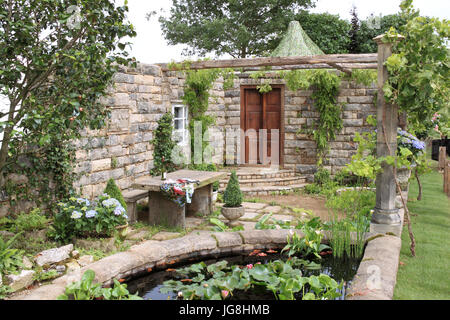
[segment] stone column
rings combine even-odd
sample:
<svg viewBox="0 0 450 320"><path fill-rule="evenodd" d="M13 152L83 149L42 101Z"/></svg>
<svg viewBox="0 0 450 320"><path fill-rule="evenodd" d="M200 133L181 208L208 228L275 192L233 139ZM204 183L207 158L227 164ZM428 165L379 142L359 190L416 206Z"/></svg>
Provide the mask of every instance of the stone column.
<svg viewBox="0 0 450 320"><path fill-rule="evenodd" d="M398 107L387 102L384 98L383 87L388 78L388 72L384 62L392 55L392 42L382 42L383 35L374 38L378 45L378 88L377 111L377 153L378 157L389 156L395 156L397 148ZM393 167L385 163L382 166L383 172L378 175L376 181L376 204L372 218L371 231L380 232L392 232L396 234L401 233L402 222L399 214L399 210L396 207L396 187Z"/></svg>

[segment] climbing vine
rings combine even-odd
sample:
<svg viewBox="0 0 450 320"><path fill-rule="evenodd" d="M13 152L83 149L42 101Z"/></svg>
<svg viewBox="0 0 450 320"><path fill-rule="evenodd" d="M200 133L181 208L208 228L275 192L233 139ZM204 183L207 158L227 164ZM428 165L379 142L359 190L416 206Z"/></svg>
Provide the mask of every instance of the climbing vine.
<svg viewBox="0 0 450 320"><path fill-rule="evenodd" d="M233 68L220 69L190 70L190 61L186 61L181 64L172 63L168 66L170 70L185 70L186 78L184 89L184 94L182 98L183 103L189 107L189 131L191 139L191 147L192 153L194 149L195 129L196 123L201 123L202 132L201 133L203 138L209 127L215 124L216 120L214 116L206 114L209 106L209 101L211 96L210 92L216 80L223 76L223 89L227 90L234 86L235 72ZM202 142L202 154L209 146L207 139L203 139Z"/></svg>

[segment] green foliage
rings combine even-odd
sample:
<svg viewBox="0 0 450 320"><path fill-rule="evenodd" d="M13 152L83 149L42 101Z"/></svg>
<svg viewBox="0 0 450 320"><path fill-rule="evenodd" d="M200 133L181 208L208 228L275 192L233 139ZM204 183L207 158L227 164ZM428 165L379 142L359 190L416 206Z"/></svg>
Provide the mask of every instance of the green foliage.
<svg viewBox="0 0 450 320"><path fill-rule="evenodd" d="M42 214L40 209L36 208L28 213L20 213L13 221L14 226L10 227L8 230L18 232L24 231L28 231L41 230L46 228L48 223L50 220Z"/></svg>
<svg viewBox="0 0 450 320"><path fill-rule="evenodd" d="M344 77L356 82L357 84L361 84L369 87L370 86L377 82L378 76L377 70L373 70L355 69L356 70L352 70L352 72L350 76L346 75Z"/></svg>
<svg viewBox="0 0 450 320"><path fill-rule="evenodd" d="M127 36L136 36L133 27L124 20L128 6L116 6L114 1L106 0L77 2L80 12L79 27L68 23L75 17L66 10L74 3L53 1L30 1L19 3L12 1L2 1L0 5L0 13L2 25L0 32L0 94L7 96L9 100L9 108L6 114L0 112L0 119L7 115L7 121L0 123L0 129L4 134L2 147L0 151L0 189L6 188L7 193L16 201L34 199L38 204L54 202L68 197L76 178L73 169L75 157L72 141L79 139L84 128L99 129L106 124L108 113L107 106L101 103L101 97L105 96L120 65L128 65L133 61L127 58L126 42L120 41ZM25 185L15 186L11 184L6 186L4 182L5 175L10 172L26 175L30 181ZM38 195L32 192L39 189Z"/></svg>
<svg viewBox="0 0 450 320"><path fill-rule="evenodd" d="M211 51L217 55L229 54L234 58L244 58L250 56L261 56L273 50L279 43L279 37L285 30L290 21L295 20L297 14L303 8L307 8L312 5L313 1L307 0L268 0L264 1L252 0L237 1L207 0L182 0L173 2L169 16L165 17L161 16L159 20L164 37L172 44L186 44L189 48L185 50L185 54L190 56L195 55L203 56Z"/></svg>
<svg viewBox="0 0 450 320"><path fill-rule="evenodd" d="M405 38L394 47L394 54L388 58L386 64L389 74L389 79L384 88L384 96L387 101L397 104L401 110L407 112L409 124L417 129L422 127L429 122L424 119L431 119L434 113L443 108L448 108L450 100L449 53L447 45L450 33L450 25L448 20L440 20L436 18L428 18L419 16L419 12L412 7L412 0L406 0L401 3L402 17L406 20L406 24L398 30ZM396 38L396 29L390 29L385 41L389 41L392 37Z"/></svg>
<svg viewBox="0 0 450 320"><path fill-rule="evenodd" d="M19 268L23 267L22 260L24 252L22 250L14 249L13 246L14 241L19 237L21 233L19 233L7 241L3 240L3 236L0 236L0 275L18 272Z"/></svg>
<svg viewBox="0 0 450 320"><path fill-rule="evenodd" d="M331 235L330 244L333 249L333 256L342 257L345 253L350 257L360 258L363 254L365 243L365 233L369 231L372 210L375 206L375 192L367 190L347 190L338 195L334 195L327 200L326 206L331 209L334 213L333 219L325 225L331 230ZM344 214L344 218L339 218L337 213ZM352 242L352 232L357 236Z"/></svg>
<svg viewBox="0 0 450 320"><path fill-rule="evenodd" d="M141 300L143 299L136 295L131 295L127 289L127 285L121 283L114 278L114 288L102 288L102 285L98 283L94 283L95 272L91 270L87 270L83 275L81 281L75 282L67 286L66 287L65 293L59 296L57 300Z"/></svg>
<svg viewBox="0 0 450 320"><path fill-rule="evenodd" d="M121 191L114 181L114 179L110 178L112 179L108 180L107 185L104 191L104 193L109 195L112 198L117 199L125 210L127 210L127 205L124 199Z"/></svg>
<svg viewBox="0 0 450 320"><path fill-rule="evenodd" d="M60 210L54 219L54 222L50 228L49 233L49 237L59 242L66 243L70 241L74 237L108 237L114 234L116 227L127 224L127 218L126 211L117 199L111 198L108 194L103 194L91 203L88 199L70 197L69 202L58 204Z"/></svg>
<svg viewBox="0 0 450 320"><path fill-rule="evenodd" d="M0 286L0 300L2 300L9 294L13 292L9 286L1 285Z"/></svg>
<svg viewBox="0 0 450 320"><path fill-rule="evenodd" d="M208 266L203 262L184 268L176 270L178 274L191 279L190 284L186 284L181 281L171 280L164 282L164 286L161 290L162 293L181 292L181 297L186 300L226 300L240 291L248 291L261 288L273 293L277 300L296 300L295 294L301 294L304 300L311 299L318 300L325 299L334 299L341 295L337 290L343 288L335 280L324 274L318 276L302 277L301 266L316 268L316 264L293 257L285 262L280 260L272 261L262 264L249 265L242 267L235 265L229 267L227 261L221 261Z"/></svg>
<svg viewBox="0 0 450 320"><path fill-rule="evenodd" d="M171 113L167 111L158 121L158 125L156 129L154 134L154 138L151 143L154 147L153 157L154 155L154 168L150 171L151 175L158 175L164 172L172 172L176 169L174 164L172 161L172 153L175 143L172 138L173 136L173 117Z"/></svg>
<svg viewBox="0 0 450 320"><path fill-rule="evenodd" d="M237 226L232 228L228 227L225 223L220 220L216 218L210 218L209 221L210 223L214 225L214 226L213 230L217 232L227 232L231 231L232 232L244 230L243 226Z"/></svg>
<svg viewBox="0 0 450 320"><path fill-rule="evenodd" d="M323 185L329 183L331 180L331 176L329 171L323 168L319 168L317 172L314 175L314 183L318 184L319 185Z"/></svg>
<svg viewBox="0 0 450 320"><path fill-rule="evenodd" d="M235 171L233 171L229 180L226 188L224 194L224 206L227 207L240 207L242 203L243 199L243 195L240 189L239 182Z"/></svg>
<svg viewBox="0 0 450 320"><path fill-rule="evenodd" d="M302 224L304 225L299 226L304 236L300 237L295 231L290 238L288 235L287 241L287 245L283 248L282 252L287 251L288 256L299 254L306 258L311 255L314 255L316 258L321 259L320 252L330 248L329 246L321 243L323 236L322 230L313 226L306 224Z"/></svg>
<svg viewBox="0 0 450 320"><path fill-rule="evenodd" d="M51 270L46 272L41 270L40 270L34 274L33 279L35 281L39 282L43 282L55 279L55 278L59 277L59 273L55 270Z"/></svg>
<svg viewBox="0 0 450 320"><path fill-rule="evenodd" d="M350 27L349 22L343 19L340 19L339 15L335 15L327 13L310 13L306 11L302 11L297 17L297 19L306 33L318 46L325 54L331 54L348 53L349 37L343 36L349 33Z"/></svg>

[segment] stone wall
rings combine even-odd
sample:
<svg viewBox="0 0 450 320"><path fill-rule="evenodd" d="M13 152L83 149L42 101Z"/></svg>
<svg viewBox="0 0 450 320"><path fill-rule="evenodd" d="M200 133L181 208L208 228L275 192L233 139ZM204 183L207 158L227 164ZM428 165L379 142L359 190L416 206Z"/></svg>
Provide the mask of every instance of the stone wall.
<svg viewBox="0 0 450 320"><path fill-rule="evenodd" d="M123 190L129 189L136 178L148 174L153 167L153 147L150 143L158 121L165 112L171 111L174 104L182 104L181 100L185 78L183 72L163 72L159 66L141 64L136 68L122 68L115 76L115 87L111 88L109 96L102 101L111 108L111 118L106 128L96 131L88 131L82 132L83 138L74 143L78 149L76 153L77 163L76 172L82 175L75 186L83 196L92 198L102 193L109 178L114 178L119 187ZM310 179L316 169L316 146L314 141L298 131L312 124L319 114L315 111L311 98L312 91L299 90L295 92L285 89L284 119L285 133L284 164L286 168L293 169ZM377 91L374 86L369 88L344 81L337 101L344 104L343 118L344 128L330 145L329 159L325 161L325 167L335 173L349 162L357 147L352 141L354 133L371 129L366 120L368 115L375 114L374 97ZM218 80L211 91L210 106L207 113L216 116L216 129L220 134L211 134L211 143L215 152L214 162L224 163L229 156L223 148L226 130L240 130L240 86L260 84L260 80L251 79L248 74L241 74L234 82L233 88L225 91L223 87L223 79ZM273 84L284 84L284 80L274 77L269 81ZM2 202L0 212L5 215L7 202ZM226 142L231 145L231 137ZM3 200L8 198L2 195Z"/></svg>
<svg viewBox="0 0 450 320"><path fill-rule="evenodd" d="M319 116L310 97L313 91L305 90L292 91L285 87L284 112L285 141L284 148L284 168L295 170L310 179L317 169L316 144L309 136L298 132L310 127ZM353 141L354 133L374 129L366 122L368 115L376 115L375 98L377 90L375 85L368 87L347 81L342 81L338 102L343 104L343 128L334 141L330 142L330 150L324 163L325 168L330 170L333 175L351 161L352 155L356 152L357 146ZM230 127L236 129L240 129L240 86L245 85L259 85L263 80L257 80L249 78L248 74L242 74L235 82L233 88L225 92L226 127ZM285 81L274 76L270 80L271 84L285 84Z"/></svg>

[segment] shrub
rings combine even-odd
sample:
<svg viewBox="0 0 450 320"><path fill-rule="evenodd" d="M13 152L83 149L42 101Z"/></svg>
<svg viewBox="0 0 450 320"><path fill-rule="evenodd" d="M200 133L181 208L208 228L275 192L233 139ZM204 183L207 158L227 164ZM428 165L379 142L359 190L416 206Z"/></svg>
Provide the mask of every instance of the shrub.
<svg viewBox="0 0 450 320"><path fill-rule="evenodd" d="M127 210L127 205L124 199L121 191L116 184L114 180L114 179L111 178L108 182L106 187L104 191L104 193L109 195L112 198L117 199L125 210Z"/></svg>
<svg viewBox="0 0 450 320"><path fill-rule="evenodd" d="M321 168L315 173L314 178L314 182L319 185L323 185L331 181L330 174L331 173L327 170L323 168Z"/></svg>
<svg viewBox="0 0 450 320"><path fill-rule="evenodd" d="M171 161L172 157L172 151L175 146L173 139L172 141L173 131L173 118L172 114L168 112L164 114L158 122L158 126L155 131L155 138L151 142L154 147L154 167L150 172L153 176L161 174L163 172L173 172L175 169L175 164Z"/></svg>
<svg viewBox="0 0 450 320"><path fill-rule="evenodd" d="M22 233L18 233L14 237L7 241L2 240L4 239L0 235L0 275L17 272L20 267L22 267L23 252L24 251L12 248L12 246L17 237Z"/></svg>
<svg viewBox="0 0 450 320"><path fill-rule="evenodd" d="M224 194L224 199L225 207L240 207L242 203L243 199L243 197L242 193L240 189L239 182L235 171L233 171L230 178L225 191Z"/></svg>
<svg viewBox="0 0 450 320"><path fill-rule="evenodd" d="M20 213L14 221L14 226L17 232L25 231L29 231L40 230L45 229L45 228L50 220L41 214L41 209L37 208L28 213Z"/></svg>
<svg viewBox="0 0 450 320"><path fill-rule="evenodd" d="M76 236L85 237L89 236L98 237L107 237L113 234L117 226L126 224L128 217L125 210L117 199L112 198L105 193L92 202L86 199L80 198L70 198L68 202L58 204L60 210L54 220L49 236L57 241L66 243Z"/></svg>

